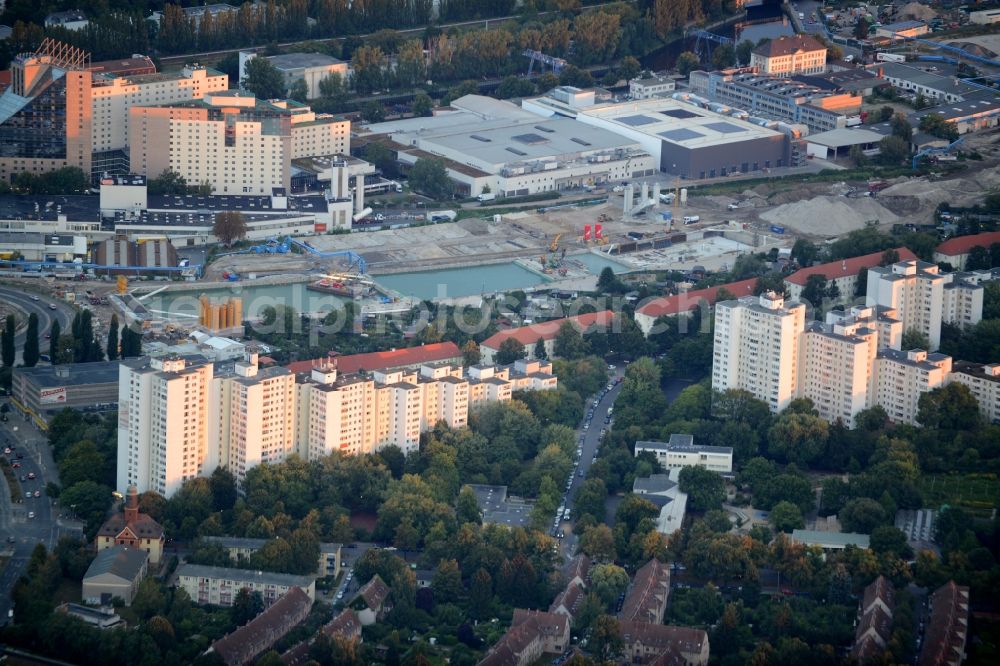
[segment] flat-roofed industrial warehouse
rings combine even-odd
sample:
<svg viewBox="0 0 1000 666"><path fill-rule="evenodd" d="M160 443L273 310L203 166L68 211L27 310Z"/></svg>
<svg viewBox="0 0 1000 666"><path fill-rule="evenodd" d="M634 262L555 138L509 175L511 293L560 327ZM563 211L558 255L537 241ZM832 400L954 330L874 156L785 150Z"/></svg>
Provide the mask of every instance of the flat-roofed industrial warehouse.
<svg viewBox="0 0 1000 666"><path fill-rule="evenodd" d="M442 159L455 185L473 195L481 194L486 186L500 197L566 189L582 185L619 181L654 174L656 166L652 157L634 139L606 129L587 125L567 118L548 118L526 111L511 103L475 95L468 95L454 101L451 109L431 118L418 118L370 125L359 137L366 142L378 136L390 139L402 162L412 164L419 158L434 157Z"/></svg>
<svg viewBox="0 0 1000 666"><path fill-rule="evenodd" d="M581 109L577 116L579 122L614 132L632 139L653 156L660 171L684 177L703 179L785 166L789 165L790 145L787 136L781 132L673 99L660 98L640 101L602 105Z"/></svg>

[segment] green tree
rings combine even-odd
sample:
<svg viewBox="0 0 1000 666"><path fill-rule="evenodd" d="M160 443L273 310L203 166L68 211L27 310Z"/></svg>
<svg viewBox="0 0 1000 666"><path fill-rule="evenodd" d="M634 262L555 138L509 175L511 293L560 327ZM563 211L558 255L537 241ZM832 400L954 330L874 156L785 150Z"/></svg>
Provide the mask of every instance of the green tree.
<svg viewBox="0 0 1000 666"><path fill-rule="evenodd" d="M863 497L849 500L838 514L838 518L844 531L869 534L877 527L887 523L889 519L882 505L873 499Z"/></svg>
<svg viewBox="0 0 1000 666"><path fill-rule="evenodd" d="M263 598L259 592L252 591L248 588L241 588L237 593L234 599L231 609L231 614L232 622L237 626L242 626L259 615L264 609Z"/></svg>
<svg viewBox="0 0 1000 666"><path fill-rule="evenodd" d="M698 68L700 64L698 56L694 53L690 51L684 51L678 57L676 63L676 68L681 75L687 77L690 73L690 72Z"/></svg>
<svg viewBox="0 0 1000 666"><path fill-rule="evenodd" d="M890 122L892 131L892 135L901 139L906 143L908 148L909 142L912 138L913 129L907 117L904 113L895 113Z"/></svg>
<svg viewBox="0 0 1000 666"><path fill-rule="evenodd" d="M886 554L898 558L910 558L914 554L908 544L906 534L894 526L884 525L873 529L870 536L870 549L878 555Z"/></svg>
<svg viewBox="0 0 1000 666"><path fill-rule="evenodd" d="M720 508L725 498L725 483L721 476L716 473L699 466L681 468L679 476L679 484L680 490L688 495L688 504L694 511L706 511Z"/></svg>
<svg viewBox="0 0 1000 666"><path fill-rule="evenodd" d="M472 578L469 593L469 610L479 617L488 616L493 603L493 578L485 569L479 568Z"/></svg>
<svg viewBox="0 0 1000 666"><path fill-rule="evenodd" d="M106 348L106 354L109 361L117 360L119 356L119 322L116 314L113 314L109 326Z"/></svg>
<svg viewBox="0 0 1000 666"><path fill-rule="evenodd" d="M414 97L411 107L411 111L414 116L425 117L433 116L434 103L430 96L423 92L418 92Z"/></svg>
<svg viewBox="0 0 1000 666"><path fill-rule="evenodd" d="M212 233L217 239L227 247L231 247L233 243L246 237L248 228L246 220L240 211L223 211L215 214ZM250 62L255 62L262 58L255 58Z"/></svg>
<svg viewBox="0 0 1000 666"><path fill-rule="evenodd" d="M792 247L791 256L800 266L805 267L811 266L815 262L819 256L820 250L815 243L805 239L797 239Z"/></svg>
<svg viewBox="0 0 1000 666"><path fill-rule="evenodd" d="M6 316L4 329L0 335L0 357L5 367L13 367L16 357L15 339L16 333L16 316L12 313Z"/></svg>
<svg viewBox="0 0 1000 666"><path fill-rule="evenodd" d="M22 364L26 367L34 367L37 363L40 357L38 331L38 318L36 313L32 312L29 316L28 321L25 340L22 352Z"/></svg>
<svg viewBox="0 0 1000 666"><path fill-rule="evenodd" d="M739 65L748 65L750 61L752 51L754 47L754 43L750 40L744 39L737 44L735 50L735 55Z"/></svg>
<svg viewBox="0 0 1000 666"><path fill-rule="evenodd" d="M477 345L475 341L470 339L462 347L463 361L463 365L467 366L471 366L479 364L481 359L481 354L479 346Z"/></svg>
<svg viewBox="0 0 1000 666"><path fill-rule="evenodd" d="M374 100L363 103L361 110L361 115L363 120L368 123L379 123L384 121L386 116L385 107L382 103Z"/></svg>
<svg viewBox="0 0 1000 666"><path fill-rule="evenodd" d="M859 40L864 40L868 38L869 30L869 22L863 17L859 17L855 24L853 31L854 37Z"/></svg>
<svg viewBox="0 0 1000 666"><path fill-rule="evenodd" d="M456 511L456 517L459 523L469 523L480 524L482 521L482 515L475 494L469 486L464 486L460 492L458 497Z"/></svg>
<svg viewBox="0 0 1000 666"><path fill-rule="evenodd" d="M288 92L288 97L293 100L297 101L304 104L308 99L309 92L308 85L304 79L296 79L293 83Z"/></svg>
<svg viewBox="0 0 1000 666"><path fill-rule="evenodd" d="M151 195L184 195L188 193L188 185L185 178L180 174L168 168L156 177L147 180L147 192Z"/></svg>
<svg viewBox="0 0 1000 666"><path fill-rule="evenodd" d="M612 616L604 614L597 618L594 623L588 648L599 658L602 663L615 661L623 654L624 646L619 621Z"/></svg>
<svg viewBox="0 0 1000 666"><path fill-rule="evenodd" d="M412 188L434 199L442 200L452 196L452 186L443 161L436 158L419 158L412 167L409 174L409 183Z"/></svg>
<svg viewBox="0 0 1000 666"><path fill-rule="evenodd" d="M918 402L917 420L922 426L939 430L967 431L975 429L981 421L978 400L964 384L952 383L920 395Z"/></svg>
<svg viewBox="0 0 1000 666"><path fill-rule="evenodd" d="M145 578L139 585L132 603L132 609L141 619L148 619L158 614L164 609L165 603L165 597L158 581L154 578Z"/></svg>
<svg viewBox="0 0 1000 666"><path fill-rule="evenodd" d="M283 76L270 60L265 57L255 57L245 64L245 74L240 83L240 87L251 92L259 99L263 100L285 98L286 90Z"/></svg>
<svg viewBox="0 0 1000 666"><path fill-rule="evenodd" d="M768 450L771 455L777 456L791 462L808 464L818 459L825 449L826 443L829 436L829 426L826 421L812 414L790 413L786 410L775 421L768 432Z"/></svg>
<svg viewBox="0 0 1000 666"><path fill-rule="evenodd" d="M563 359L574 360L587 356L590 352L589 348L582 335L575 325L572 322L566 321L559 328L553 347L553 352L555 356Z"/></svg>
<svg viewBox="0 0 1000 666"><path fill-rule="evenodd" d="M901 348L904 350L928 350L930 344L926 335L921 331L915 328L908 328L904 333L902 337Z"/></svg>
<svg viewBox="0 0 1000 666"><path fill-rule="evenodd" d="M526 357L526 351L524 345L520 341L512 337L502 341L494 358L495 363L499 365L508 365L514 363L517 359L522 359Z"/></svg>
<svg viewBox="0 0 1000 666"><path fill-rule="evenodd" d="M533 352L534 358L541 360L547 359L547 352L545 346L545 339L540 337L536 342Z"/></svg>
<svg viewBox="0 0 1000 666"><path fill-rule="evenodd" d="M626 589L629 583L629 575L623 568L611 563L598 564L591 568L590 581L591 588L603 601L606 608L610 607Z"/></svg>
<svg viewBox="0 0 1000 666"><path fill-rule="evenodd" d="M610 528L604 524L599 524L586 530L580 540L579 545L581 551L589 556L596 561L613 562L616 556L615 541L614 536Z"/></svg>
<svg viewBox="0 0 1000 666"><path fill-rule="evenodd" d="M984 246L977 245L970 248L968 256L966 260L965 269L970 271L975 270L988 269L992 268L992 258L989 251Z"/></svg>
<svg viewBox="0 0 1000 666"><path fill-rule="evenodd" d="M879 158L882 163L886 165L897 165L910 156L910 150L908 142L896 135L884 137L879 143L880 151Z"/></svg>
<svg viewBox="0 0 1000 666"><path fill-rule="evenodd" d="M602 293L615 293L623 289L623 284L610 267L607 266L602 269L597 282L597 290Z"/></svg>
<svg viewBox="0 0 1000 666"><path fill-rule="evenodd" d="M727 69L736 64L736 52L731 44L723 44L716 47L713 52L711 60L713 68L717 70Z"/></svg>
<svg viewBox="0 0 1000 666"><path fill-rule="evenodd" d="M929 113L921 118L919 126L920 131L924 132L936 137L943 138L949 141L955 141L959 135L957 128L953 123L949 123L941 114L935 113Z"/></svg>
<svg viewBox="0 0 1000 666"><path fill-rule="evenodd" d="M434 592L436 601L447 602L458 601L464 592L460 567L456 559L441 560L434 574L431 586Z"/></svg>
<svg viewBox="0 0 1000 666"><path fill-rule="evenodd" d="M54 320L50 328L50 340L48 352L51 364L55 365L59 362L58 355L58 346L61 335L61 326L58 320Z"/></svg>
<svg viewBox="0 0 1000 666"><path fill-rule="evenodd" d="M86 523L85 532L89 537L93 537L104 520L112 499L112 490L108 487L90 480L84 480L62 490L59 497L61 507L69 509Z"/></svg>
<svg viewBox="0 0 1000 666"><path fill-rule="evenodd" d="M795 529L803 528L805 524L801 511L797 505L787 501L781 501L772 508L769 515L769 519L775 530L788 533Z"/></svg>

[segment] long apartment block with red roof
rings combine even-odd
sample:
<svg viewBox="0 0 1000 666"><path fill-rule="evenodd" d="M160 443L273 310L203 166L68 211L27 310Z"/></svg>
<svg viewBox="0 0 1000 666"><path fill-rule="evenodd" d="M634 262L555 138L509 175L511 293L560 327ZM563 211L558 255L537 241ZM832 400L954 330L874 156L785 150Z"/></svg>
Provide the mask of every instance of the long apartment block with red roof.
<svg viewBox="0 0 1000 666"><path fill-rule="evenodd" d="M592 331L610 332L614 323L614 313L608 310L547 321L520 327L500 331L482 342L480 346L482 362L488 364L492 363L502 344L509 339L515 339L523 345L528 359L534 358L534 348L539 340L543 341L548 358L553 358L555 341L562 326L568 322L584 335Z"/></svg>
<svg viewBox="0 0 1000 666"><path fill-rule="evenodd" d="M719 292L724 290L736 298L752 295L757 284L757 278L752 278L696 290L686 291L677 294L651 299L636 309L635 321L645 335L649 335L653 330L654 323L659 317L680 315L689 313L699 308L711 306L717 301Z"/></svg>
<svg viewBox="0 0 1000 666"><path fill-rule="evenodd" d="M975 247L981 247L988 251L993 244L1000 244L1000 231L996 231L972 235L953 237L941 243L935 250L933 257L934 262L938 263L943 262L951 264L957 270L964 270L970 251Z"/></svg>
<svg viewBox="0 0 1000 666"><path fill-rule="evenodd" d="M808 284L809 277L816 275L824 277L829 285L836 285L843 300L847 301L853 298L858 284L857 280L860 271L878 267L883 263L886 253L881 251L852 258L819 264L798 270L785 278L784 282L789 300L800 300L802 292ZM898 256L897 261L917 260L916 254L904 247L900 247L893 250Z"/></svg>

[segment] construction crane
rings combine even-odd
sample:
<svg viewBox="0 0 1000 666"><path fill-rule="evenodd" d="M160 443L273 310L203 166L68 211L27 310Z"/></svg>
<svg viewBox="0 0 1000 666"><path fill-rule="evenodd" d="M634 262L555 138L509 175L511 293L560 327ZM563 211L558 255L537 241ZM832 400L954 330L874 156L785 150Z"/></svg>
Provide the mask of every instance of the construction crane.
<svg viewBox="0 0 1000 666"><path fill-rule="evenodd" d="M950 152L951 150L964 142L964 135L953 142L946 146L940 147L932 147L926 148L914 154L911 163L911 168L915 170L917 167L921 158L930 155Z"/></svg>
<svg viewBox="0 0 1000 666"><path fill-rule="evenodd" d="M557 251L559 246L559 242L562 236L561 232L555 236L549 247L549 251L553 253Z"/></svg>

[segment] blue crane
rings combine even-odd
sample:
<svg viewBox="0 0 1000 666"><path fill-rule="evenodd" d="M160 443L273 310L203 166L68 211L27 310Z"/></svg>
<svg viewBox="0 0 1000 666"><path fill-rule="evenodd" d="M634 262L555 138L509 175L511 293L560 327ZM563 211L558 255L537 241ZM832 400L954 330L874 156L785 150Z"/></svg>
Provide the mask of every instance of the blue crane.
<svg viewBox="0 0 1000 666"><path fill-rule="evenodd" d="M892 32L893 39L900 39L906 41L911 41L950 53L954 53L964 59L969 60L994 67L1000 67L1000 60L991 59L974 54L962 48L948 44L934 41L917 37L906 36L896 32Z"/></svg>
<svg viewBox="0 0 1000 666"><path fill-rule="evenodd" d="M911 164L911 168L915 170L921 158L933 154L946 153L964 142L964 135L953 142L946 146L940 147L928 147L914 154Z"/></svg>
<svg viewBox="0 0 1000 666"><path fill-rule="evenodd" d="M307 242L298 240L289 236L282 239L275 237L270 238L264 243L241 250L216 255L217 258L228 256L248 254L288 254L295 248L322 259L346 258L350 261L348 270L352 270L356 267L360 274L364 274L366 270L366 262L363 257L351 250L328 252L319 251Z"/></svg>

